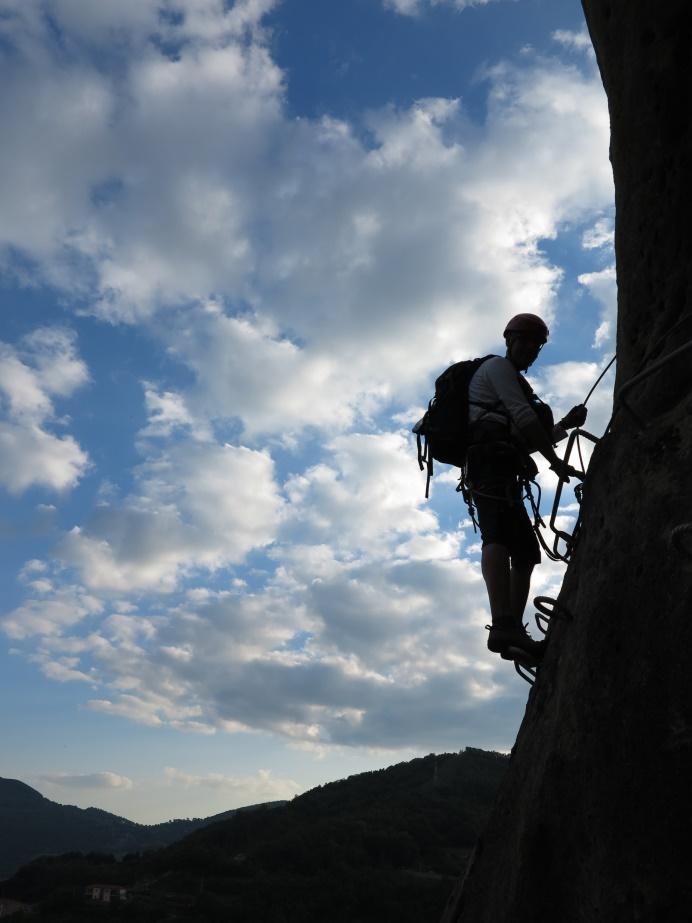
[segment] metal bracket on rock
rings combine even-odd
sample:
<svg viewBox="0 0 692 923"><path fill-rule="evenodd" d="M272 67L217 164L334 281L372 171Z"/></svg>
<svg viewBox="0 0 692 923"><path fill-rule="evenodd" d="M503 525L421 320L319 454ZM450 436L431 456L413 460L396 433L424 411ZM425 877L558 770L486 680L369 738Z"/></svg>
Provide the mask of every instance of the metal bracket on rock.
<svg viewBox="0 0 692 923"><path fill-rule="evenodd" d="M553 554L559 559L567 563L571 556L575 542L575 538L580 524L579 516L575 525L574 532L570 534L558 528L555 523L559 508L564 482L559 480L553 503L549 526L555 537L553 544ZM565 464L569 464L569 459L578 438L582 436L595 444L600 442L599 438L579 428L575 428L569 436L564 458ZM574 494L581 505L582 493L582 485L576 485ZM558 545L562 539L566 546L564 553L560 553Z"/></svg>
<svg viewBox="0 0 692 923"><path fill-rule="evenodd" d="M569 610L555 599L545 596L538 596L534 598L533 604L538 611L535 616L538 628L545 635L553 618L561 618L571 622L573 618ZM515 659L514 664L516 672L527 682L533 686L536 680L538 668L522 664ZM692 523L689 528L692 530Z"/></svg>
<svg viewBox="0 0 692 923"><path fill-rule="evenodd" d="M518 661L514 661L515 670L522 678L532 686L534 685L537 674L537 668L522 665Z"/></svg>
<svg viewBox="0 0 692 923"><path fill-rule="evenodd" d="M546 634L552 618L562 618L569 622L573 620L572 615L566 607L553 598L545 596L538 596L534 598L534 606L538 611L535 615L536 625L542 633ZM545 627L542 626L545 622Z"/></svg>

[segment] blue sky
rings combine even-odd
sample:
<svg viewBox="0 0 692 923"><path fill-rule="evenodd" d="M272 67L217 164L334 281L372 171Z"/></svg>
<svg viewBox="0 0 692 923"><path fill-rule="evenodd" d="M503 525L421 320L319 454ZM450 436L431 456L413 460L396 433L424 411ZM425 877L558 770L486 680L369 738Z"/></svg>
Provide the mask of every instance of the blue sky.
<svg viewBox="0 0 692 923"><path fill-rule="evenodd" d="M429 398L433 379L450 361L501 350L502 324L520 309L544 314L553 332L531 379L559 414L582 399L614 350L615 292L607 106L577 1L497 0L479 4L434 0L235 0L0 0L0 112L6 140L0 153L0 290L4 304L0 332L0 526L4 599L0 616L3 754L0 775L22 779L57 801L98 806L143 822L214 813L235 806L291 796L320 783L432 751L512 747L529 690L508 665L485 651L487 606L479 568L478 540L454 491L454 472L439 473L426 503L409 430ZM610 414L612 372L590 402L589 430L600 435ZM535 573L534 591L554 593L562 567L545 562ZM569 523L575 498L567 495L562 515ZM543 470L547 502L556 484Z"/></svg>

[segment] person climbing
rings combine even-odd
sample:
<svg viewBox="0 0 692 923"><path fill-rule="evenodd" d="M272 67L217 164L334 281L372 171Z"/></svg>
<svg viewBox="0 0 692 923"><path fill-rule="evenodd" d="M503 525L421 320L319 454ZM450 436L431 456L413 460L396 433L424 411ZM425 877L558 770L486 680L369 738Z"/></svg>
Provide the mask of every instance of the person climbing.
<svg viewBox="0 0 692 923"><path fill-rule="evenodd" d="M568 429L583 425L587 414L586 406L576 405L556 426L549 407L537 397L521 373L533 364L548 339L548 327L538 315L523 313L512 318L505 327L506 355L487 357L471 377L468 390L469 416L469 442L466 469L466 484L476 510L482 541L481 567L490 602L491 616L487 646L492 651L528 666L540 664L546 642L532 639L522 621L534 566L541 561L539 545L522 499L521 478L535 478L538 470L530 454L538 452L548 461L552 470L564 481L584 475L559 459L553 444L566 437Z"/></svg>

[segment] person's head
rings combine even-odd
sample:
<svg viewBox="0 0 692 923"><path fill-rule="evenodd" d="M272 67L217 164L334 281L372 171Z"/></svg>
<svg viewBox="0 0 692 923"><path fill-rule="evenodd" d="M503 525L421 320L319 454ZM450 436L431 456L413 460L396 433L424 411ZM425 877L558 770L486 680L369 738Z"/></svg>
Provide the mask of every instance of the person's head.
<svg viewBox="0 0 692 923"><path fill-rule="evenodd" d="M539 316L529 313L515 315L507 324L504 331L504 336L507 348L506 356L518 370L525 370L535 361L542 347L547 341L549 333L548 327Z"/></svg>

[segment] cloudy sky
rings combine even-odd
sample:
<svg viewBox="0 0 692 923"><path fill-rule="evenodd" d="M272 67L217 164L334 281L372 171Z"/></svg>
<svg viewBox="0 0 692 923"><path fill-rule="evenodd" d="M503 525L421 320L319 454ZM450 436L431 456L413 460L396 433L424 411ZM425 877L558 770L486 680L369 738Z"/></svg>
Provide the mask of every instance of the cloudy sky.
<svg viewBox="0 0 692 923"><path fill-rule="evenodd" d="M433 751L512 747L529 688L507 664L485 650L489 616L479 565L479 545L449 471L438 475L427 503L410 433L438 373L452 361L500 350L503 324L516 311L533 310L549 319L552 335L531 380L559 414L581 400L613 352L615 299L607 106L577 0L73 0L0 0L0 196L0 527L4 592L0 617L2 776L22 779L58 802L98 806L142 822L213 813L239 805L292 796L317 784ZM600 435L610 414L610 378L590 400L589 430ZM562 566L546 563L535 574L534 591L552 593L560 585ZM555 483L542 473L548 503Z"/></svg>

